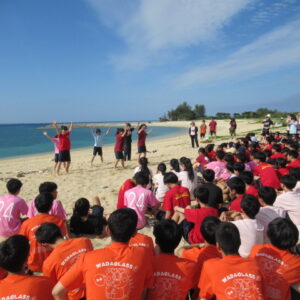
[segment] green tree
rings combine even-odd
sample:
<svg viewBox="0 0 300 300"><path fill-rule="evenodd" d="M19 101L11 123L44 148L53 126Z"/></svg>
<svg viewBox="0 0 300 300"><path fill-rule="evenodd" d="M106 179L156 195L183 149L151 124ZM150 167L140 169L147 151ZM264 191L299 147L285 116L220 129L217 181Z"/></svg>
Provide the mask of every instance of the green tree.
<svg viewBox="0 0 300 300"><path fill-rule="evenodd" d="M187 104L187 102L183 102L183 103L177 106L176 109L169 111L167 115L168 115L168 119L173 121L180 120L191 120L195 119L195 113L192 109L190 105Z"/></svg>
<svg viewBox="0 0 300 300"><path fill-rule="evenodd" d="M203 105L195 105L194 111L195 115L195 118L198 119L205 117L205 106Z"/></svg>

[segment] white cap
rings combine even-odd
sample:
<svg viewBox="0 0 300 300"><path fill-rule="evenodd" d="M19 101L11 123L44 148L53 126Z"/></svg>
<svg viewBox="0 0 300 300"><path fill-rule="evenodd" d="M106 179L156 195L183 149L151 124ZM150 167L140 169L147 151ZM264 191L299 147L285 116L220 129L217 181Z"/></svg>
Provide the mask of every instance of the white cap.
<svg viewBox="0 0 300 300"><path fill-rule="evenodd" d="M270 118L272 116L269 114L267 114L266 117Z"/></svg>

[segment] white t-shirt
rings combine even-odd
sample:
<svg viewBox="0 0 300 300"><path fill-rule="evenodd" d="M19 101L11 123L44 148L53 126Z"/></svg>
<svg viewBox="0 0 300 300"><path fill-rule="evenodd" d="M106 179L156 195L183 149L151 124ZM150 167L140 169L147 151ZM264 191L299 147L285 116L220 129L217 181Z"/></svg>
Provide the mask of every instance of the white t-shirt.
<svg viewBox="0 0 300 300"><path fill-rule="evenodd" d="M196 133L196 127L195 126L191 126L190 129L190 135L194 136Z"/></svg>
<svg viewBox="0 0 300 300"><path fill-rule="evenodd" d="M188 188L191 194L191 196L193 196L193 192L195 188L196 188L198 183L198 179L197 172L194 170L193 169L194 175L194 179L195 180L191 181L188 176L188 172L187 171L183 171L179 172L178 177L179 181L181 182L181 186Z"/></svg>
<svg viewBox="0 0 300 300"><path fill-rule="evenodd" d="M295 191L296 193L300 193L300 181L297 181L297 183L294 189L292 190Z"/></svg>
<svg viewBox="0 0 300 300"><path fill-rule="evenodd" d="M162 200L160 199L164 198L165 194L168 190L168 188L164 183L164 176L160 173L156 174L155 174L153 178L153 182L155 186L156 188L157 186L156 194L155 194L157 199Z"/></svg>
<svg viewBox="0 0 300 300"><path fill-rule="evenodd" d="M103 147L103 143L104 135L100 134L93 134L94 140L94 147Z"/></svg>

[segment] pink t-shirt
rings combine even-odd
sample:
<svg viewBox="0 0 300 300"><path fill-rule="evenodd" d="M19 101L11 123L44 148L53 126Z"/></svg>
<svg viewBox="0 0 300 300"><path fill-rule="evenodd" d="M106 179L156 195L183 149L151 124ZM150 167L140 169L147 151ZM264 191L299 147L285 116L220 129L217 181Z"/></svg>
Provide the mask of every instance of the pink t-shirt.
<svg viewBox="0 0 300 300"><path fill-rule="evenodd" d="M20 217L27 214L28 208L26 203L23 199L13 195L8 194L0 197L0 236L4 237L8 237L18 233L20 229L21 223Z"/></svg>
<svg viewBox="0 0 300 300"><path fill-rule="evenodd" d="M139 229L143 228L146 224L147 220L146 221L145 213L148 207L152 207L157 205L160 203L151 191L140 186L137 186L125 192L124 199L124 206L132 209L135 210L138 216L138 220L137 229Z"/></svg>
<svg viewBox="0 0 300 300"><path fill-rule="evenodd" d="M52 206L51 210L50 210L49 214L52 215L58 216L65 220L67 217L66 211L64 209L61 202L59 201L54 200ZM28 206L28 212L27 214L28 218L32 218L32 217L37 215L38 213L36 209L34 200L31 200Z"/></svg>
<svg viewBox="0 0 300 300"><path fill-rule="evenodd" d="M60 143L59 138L52 138L52 140L54 144L54 152L55 154L59 154L59 149Z"/></svg>
<svg viewBox="0 0 300 300"><path fill-rule="evenodd" d="M220 161L212 161L206 165L206 169L210 169L214 171L215 173L215 178L221 178L225 180L228 180L230 177L230 173L227 171L225 163Z"/></svg>

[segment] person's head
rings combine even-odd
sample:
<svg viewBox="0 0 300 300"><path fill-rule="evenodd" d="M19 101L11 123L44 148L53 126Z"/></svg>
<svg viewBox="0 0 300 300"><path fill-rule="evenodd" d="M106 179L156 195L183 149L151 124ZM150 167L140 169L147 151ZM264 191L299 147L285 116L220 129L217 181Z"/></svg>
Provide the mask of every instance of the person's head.
<svg viewBox="0 0 300 300"><path fill-rule="evenodd" d="M234 158L233 154L229 153L226 153L224 156L224 162L227 163L234 163Z"/></svg>
<svg viewBox="0 0 300 300"><path fill-rule="evenodd" d="M191 126L195 126L195 122L193 120L190 124Z"/></svg>
<svg viewBox="0 0 300 300"><path fill-rule="evenodd" d="M215 120L215 117L212 117L211 120Z"/></svg>
<svg viewBox="0 0 300 300"><path fill-rule="evenodd" d="M230 162L226 164L226 168L232 175L234 172L234 164L231 162Z"/></svg>
<svg viewBox="0 0 300 300"><path fill-rule="evenodd" d="M245 194L242 199L241 204L241 208L244 213L247 217L251 219L255 219L255 217L259 211L260 207L260 204L258 200L255 196L249 194Z"/></svg>
<svg viewBox="0 0 300 300"><path fill-rule="evenodd" d="M39 213L49 213L50 209L51 210L53 202L54 199L52 194L48 193L41 193L35 198L34 203L36 208Z"/></svg>
<svg viewBox="0 0 300 300"><path fill-rule="evenodd" d="M14 273L18 273L23 271L29 252L30 246L29 241L26 236L20 235L13 235L0 244L0 267L9 272Z"/></svg>
<svg viewBox="0 0 300 300"><path fill-rule="evenodd" d="M225 152L221 150L217 150L219 151L216 151L216 156L217 160L222 161L224 159L225 153Z"/></svg>
<svg viewBox="0 0 300 300"><path fill-rule="evenodd" d="M238 194L244 194L245 192L246 187L245 184L241 178L237 177L234 177L229 180L228 180L227 184L230 190L230 195L232 196L236 196Z"/></svg>
<svg viewBox="0 0 300 300"><path fill-rule="evenodd" d="M22 186L22 182L20 180L13 178L9 180L6 185L7 189L10 194L15 195L19 194L20 191Z"/></svg>
<svg viewBox="0 0 300 300"><path fill-rule="evenodd" d="M97 135L100 135L101 133L101 129L97 128L95 132L96 132Z"/></svg>
<svg viewBox="0 0 300 300"><path fill-rule="evenodd" d="M290 175L296 178L297 181L300 181L300 168L292 168L290 171Z"/></svg>
<svg viewBox="0 0 300 300"><path fill-rule="evenodd" d="M176 172L180 172L180 168L178 159L171 159L170 161L170 165L173 171L174 170Z"/></svg>
<svg viewBox="0 0 300 300"><path fill-rule="evenodd" d="M258 198L260 202L263 206L266 205L272 206L276 199L277 195L277 194L274 188L265 186L261 186L259 189L258 194Z"/></svg>
<svg viewBox="0 0 300 300"><path fill-rule="evenodd" d="M285 189L290 190L291 190L295 187L297 183L297 179L293 176L289 174L282 176L280 180L282 188L285 190Z"/></svg>
<svg viewBox="0 0 300 300"><path fill-rule="evenodd" d="M210 169L205 169L207 170L204 170L202 174L203 178L206 182L212 183L214 181L215 177L215 173L214 171Z"/></svg>
<svg viewBox="0 0 300 300"><path fill-rule="evenodd" d="M146 124L142 124L139 126L139 130L143 129L146 130L147 129L147 125Z"/></svg>
<svg viewBox="0 0 300 300"><path fill-rule="evenodd" d="M185 157L181 157L180 159L180 163L182 167L182 169L188 173L188 177L190 181L193 181L194 179L194 171L191 160L190 159Z"/></svg>
<svg viewBox="0 0 300 300"><path fill-rule="evenodd" d="M164 163L160 163L157 168L157 171L161 173L163 176L166 172L166 168L167 169L165 164Z"/></svg>
<svg viewBox="0 0 300 300"><path fill-rule="evenodd" d="M131 127L131 123L126 122L125 125L126 129L130 129Z"/></svg>
<svg viewBox="0 0 300 300"><path fill-rule="evenodd" d="M79 198L75 203L75 205L73 211L74 215L76 215L80 217L85 217L87 216L89 212L90 206L89 200L85 198Z"/></svg>
<svg viewBox="0 0 300 300"><path fill-rule="evenodd" d="M201 155L202 154L206 155L206 151L204 147L200 147L198 150L198 154Z"/></svg>
<svg viewBox="0 0 300 300"><path fill-rule="evenodd" d="M37 240L40 244L47 244L52 245L56 243L57 241L58 240L63 238L60 228L55 224L50 222L46 222L48 223L43 223L37 230L35 233Z"/></svg>
<svg viewBox="0 0 300 300"><path fill-rule="evenodd" d="M177 223L172 220L168 219L165 219L161 221L156 225L155 225L153 233L155 238L155 242L159 247L161 252L164 253L173 254L175 249L179 244L181 240L182 234L180 227Z"/></svg>
<svg viewBox="0 0 300 300"><path fill-rule="evenodd" d="M295 150L289 150L287 153L287 160L289 161L293 161L298 158L298 152Z"/></svg>
<svg viewBox="0 0 300 300"><path fill-rule="evenodd" d="M167 172L166 174L165 172L164 179L164 184L168 186L169 188L170 186L171 185L178 184L178 177L175 173L171 172Z"/></svg>
<svg viewBox="0 0 300 300"><path fill-rule="evenodd" d="M247 156L245 152L238 152L236 156L238 162L245 163L247 162Z"/></svg>
<svg viewBox="0 0 300 300"><path fill-rule="evenodd" d="M234 172L237 176L242 172L245 170L245 166L244 163L239 162L235 162L233 166L234 170Z"/></svg>
<svg viewBox="0 0 300 300"><path fill-rule="evenodd" d="M208 189L204 187L199 186L195 188L194 192L194 196L197 201L200 205L202 207L208 205L209 201L209 191Z"/></svg>
<svg viewBox="0 0 300 300"><path fill-rule="evenodd" d="M127 208L121 208L111 213L108 219L108 232L111 237L113 241L118 242L128 243L130 239L135 233L138 220L138 217L136 213L133 209Z"/></svg>
<svg viewBox="0 0 300 300"><path fill-rule="evenodd" d="M57 189L58 188L56 183L52 182L42 182L44 183L40 184L39 189L39 193L51 193L54 199L58 198L57 197L58 192Z"/></svg>
<svg viewBox="0 0 300 300"><path fill-rule="evenodd" d="M63 126L62 124L60 133L63 135L67 133L68 129L68 127L64 125Z"/></svg>
<svg viewBox="0 0 300 300"><path fill-rule="evenodd" d="M273 152L276 153L280 153L281 151L281 145L279 144L274 144L272 147Z"/></svg>
<svg viewBox="0 0 300 300"><path fill-rule="evenodd" d="M216 230L216 241L218 246L225 255L239 255L238 251L241 244L241 241L239 231L237 227L233 223L225 222L219 224Z"/></svg>
<svg viewBox="0 0 300 300"><path fill-rule="evenodd" d="M200 228L200 231L203 237L208 244L216 245L216 230L217 228L221 222L219 219L219 218L212 216L207 216L203 221Z"/></svg>
<svg viewBox="0 0 300 300"><path fill-rule="evenodd" d="M214 148L215 144L209 144L205 147L207 152L208 153L214 150Z"/></svg>
<svg viewBox="0 0 300 300"><path fill-rule="evenodd" d="M285 158L279 157L281 158L277 158L276 161L275 165L277 169L284 168L286 167L286 164L287 162Z"/></svg>
<svg viewBox="0 0 300 300"><path fill-rule="evenodd" d="M201 120L203 121L201 122L205 124L206 121L205 120Z"/></svg>
<svg viewBox="0 0 300 300"><path fill-rule="evenodd" d="M123 129L125 128L117 128L116 131L116 135L121 134L123 134L125 130Z"/></svg>
<svg viewBox="0 0 300 300"><path fill-rule="evenodd" d="M138 172L134 175L134 179L137 185L143 186L147 186L149 183L149 176L145 175L143 172Z"/></svg>
<svg viewBox="0 0 300 300"><path fill-rule="evenodd" d="M239 178L241 178L247 186L248 185L252 185L254 178L253 173L249 171L243 171L239 174Z"/></svg>
<svg viewBox="0 0 300 300"><path fill-rule="evenodd" d="M282 250L289 250L295 246L297 244L298 240L299 232L296 226L293 222L288 219L282 218L276 218L269 223L267 231L267 236L268 236L270 240L272 245Z"/></svg>
<svg viewBox="0 0 300 300"><path fill-rule="evenodd" d="M260 163L265 162L266 160L266 154L263 152L257 151L253 153L254 161L259 164Z"/></svg>

